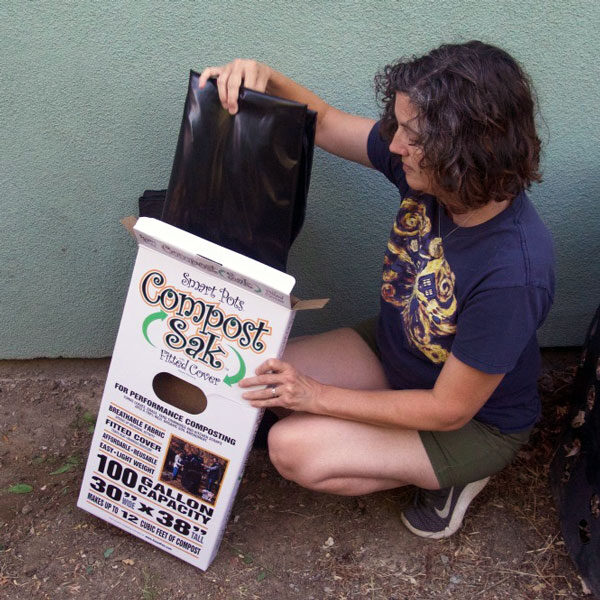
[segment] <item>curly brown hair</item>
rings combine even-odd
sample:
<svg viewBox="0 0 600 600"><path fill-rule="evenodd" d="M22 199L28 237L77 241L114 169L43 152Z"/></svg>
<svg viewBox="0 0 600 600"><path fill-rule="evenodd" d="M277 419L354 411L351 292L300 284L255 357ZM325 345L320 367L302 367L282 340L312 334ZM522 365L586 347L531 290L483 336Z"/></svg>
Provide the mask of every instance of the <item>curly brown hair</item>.
<svg viewBox="0 0 600 600"><path fill-rule="evenodd" d="M430 169L437 187L450 199L453 212L462 212L485 205L489 202L509 200L541 178L539 170L540 140L536 133L535 120L536 101L529 78L517 62L505 50L477 41L461 44L445 44L423 56L400 60L385 67L375 77L376 92L383 109L380 131L385 140L391 141L397 128L394 106L396 92L405 93L417 111L418 135L415 142L424 151L420 167Z"/></svg>

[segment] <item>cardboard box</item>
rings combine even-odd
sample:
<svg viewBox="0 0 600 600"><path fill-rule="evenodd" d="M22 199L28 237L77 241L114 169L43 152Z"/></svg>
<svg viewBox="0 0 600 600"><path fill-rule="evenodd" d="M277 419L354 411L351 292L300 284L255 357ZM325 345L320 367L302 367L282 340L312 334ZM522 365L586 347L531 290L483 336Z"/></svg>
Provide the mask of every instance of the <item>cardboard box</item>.
<svg viewBox="0 0 600 600"><path fill-rule="evenodd" d="M296 280L291 276L154 219L140 218L133 228L139 248L109 371L77 506L204 570L216 555L262 412L243 401L237 382L268 358L281 356L297 309L323 306L322 300L294 303L290 295Z"/></svg>

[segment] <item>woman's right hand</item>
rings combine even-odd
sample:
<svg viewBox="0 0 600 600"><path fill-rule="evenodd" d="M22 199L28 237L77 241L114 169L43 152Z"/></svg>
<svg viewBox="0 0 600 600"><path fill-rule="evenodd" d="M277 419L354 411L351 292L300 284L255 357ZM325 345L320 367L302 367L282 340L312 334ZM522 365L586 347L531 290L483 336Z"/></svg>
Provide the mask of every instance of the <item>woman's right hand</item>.
<svg viewBox="0 0 600 600"><path fill-rule="evenodd" d="M242 85L249 89L264 93L273 71L268 65L249 59L236 59L226 65L205 68L199 79L199 87L203 88L209 78L216 77L219 97L223 107L232 115L238 112L238 102L239 90Z"/></svg>

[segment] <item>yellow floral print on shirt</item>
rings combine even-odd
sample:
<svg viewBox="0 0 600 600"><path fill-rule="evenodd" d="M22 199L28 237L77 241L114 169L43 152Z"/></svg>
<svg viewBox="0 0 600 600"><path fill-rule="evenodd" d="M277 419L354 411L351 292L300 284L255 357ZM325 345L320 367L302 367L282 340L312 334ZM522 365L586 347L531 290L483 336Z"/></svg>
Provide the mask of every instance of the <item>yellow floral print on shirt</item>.
<svg viewBox="0 0 600 600"><path fill-rule="evenodd" d="M411 346L419 351L436 364L444 363L449 353L452 337L456 331L456 320L457 304L455 294L455 276L444 256L441 237L432 235L431 221L426 211L425 205L408 196L401 203L400 209L390 236L384 260L381 294L384 300L399 309L406 338Z"/></svg>

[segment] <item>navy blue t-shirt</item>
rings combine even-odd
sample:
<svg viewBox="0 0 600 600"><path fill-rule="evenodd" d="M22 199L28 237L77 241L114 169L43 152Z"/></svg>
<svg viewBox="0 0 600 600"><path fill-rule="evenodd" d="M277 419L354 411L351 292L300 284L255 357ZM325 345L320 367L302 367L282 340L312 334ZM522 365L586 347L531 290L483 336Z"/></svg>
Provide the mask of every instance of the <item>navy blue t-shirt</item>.
<svg viewBox="0 0 600 600"><path fill-rule="evenodd" d="M497 426L504 434L530 428L539 417L540 405L537 389L540 359L536 332L548 314L554 295L554 256L551 236L525 193L519 194L506 209L488 221L475 226L458 228L434 197L410 190L399 158L389 152L388 143L382 140L376 123L368 138L368 156L374 167L385 175L400 190L401 204L389 238L384 260L377 339L385 372L394 389L432 389L449 352L468 365L489 374L505 374L500 384L475 417L479 421Z"/></svg>

